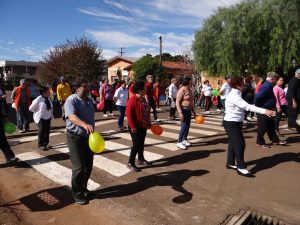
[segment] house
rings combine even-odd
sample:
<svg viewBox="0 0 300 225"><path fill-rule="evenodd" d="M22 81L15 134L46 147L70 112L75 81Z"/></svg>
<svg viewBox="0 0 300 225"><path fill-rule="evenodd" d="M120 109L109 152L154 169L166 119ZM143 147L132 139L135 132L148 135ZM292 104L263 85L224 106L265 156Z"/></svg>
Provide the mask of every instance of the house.
<svg viewBox="0 0 300 225"><path fill-rule="evenodd" d="M114 79L119 79L118 76L118 71L120 71L121 79L122 80L126 80L124 81L128 82L129 76L129 71L123 69L129 66L132 66L134 62L135 62L140 58L128 57L116 56L108 60L107 65L108 63L108 79L110 83L112 83L116 80Z"/></svg>
<svg viewBox="0 0 300 225"><path fill-rule="evenodd" d="M2 78L7 81L8 80L13 76L16 75L20 75L28 79L34 78L37 68L39 64L38 62L20 61L13 61L3 60L5 61L0 61L0 78Z"/></svg>

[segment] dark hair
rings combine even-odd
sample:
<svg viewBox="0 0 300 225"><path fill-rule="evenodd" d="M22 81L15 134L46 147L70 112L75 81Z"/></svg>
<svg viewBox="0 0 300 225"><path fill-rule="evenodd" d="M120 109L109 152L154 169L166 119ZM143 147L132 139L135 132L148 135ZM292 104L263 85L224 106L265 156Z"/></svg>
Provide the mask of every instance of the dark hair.
<svg viewBox="0 0 300 225"><path fill-rule="evenodd" d="M189 85L191 80L191 78L184 78L182 82L182 85L185 86Z"/></svg>
<svg viewBox="0 0 300 225"><path fill-rule="evenodd" d="M47 92L50 88L50 87L43 86L39 88L40 90L40 94L43 94Z"/></svg>
<svg viewBox="0 0 300 225"><path fill-rule="evenodd" d="M203 82L204 84L209 83L209 82L210 81L206 80Z"/></svg>
<svg viewBox="0 0 300 225"><path fill-rule="evenodd" d="M72 85L75 89L79 88L82 84L87 83L88 83L86 79L83 77L77 77L72 84Z"/></svg>
<svg viewBox="0 0 300 225"><path fill-rule="evenodd" d="M229 84L232 88L235 88L240 87L244 85L244 78L241 76L234 76L236 77L232 77Z"/></svg>
<svg viewBox="0 0 300 225"><path fill-rule="evenodd" d="M144 90L145 86L145 82L142 80L140 80L136 82L133 87L133 92L135 93L139 93L139 92Z"/></svg>

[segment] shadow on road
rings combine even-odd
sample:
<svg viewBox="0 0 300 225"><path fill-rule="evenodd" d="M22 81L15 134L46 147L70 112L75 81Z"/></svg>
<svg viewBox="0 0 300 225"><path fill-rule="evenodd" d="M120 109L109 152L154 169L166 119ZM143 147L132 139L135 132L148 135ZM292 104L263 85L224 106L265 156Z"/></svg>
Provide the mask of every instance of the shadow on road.
<svg viewBox="0 0 300 225"><path fill-rule="evenodd" d="M17 207L21 205L22 205L26 206L29 210L33 212L44 211L48 211L57 210L65 207L69 205L74 203L74 199L71 192L66 189L69 187L63 186L61 187L51 188L43 190L37 192L21 198L12 202L7 203L0 205L0 207L13 209L14 210L20 210L24 211L24 209L22 208Z"/></svg>
<svg viewBox="0 0 300 225"><path fill-rule="evenodd" d="M278 165L285 162L292 162L292 161L300 163L300 153L297 153L289 152L287 153L282 153L276 154L272 156L265 157L247 162L248 167L249 166L252 165L256 165L251 169L252 174L268 169L269 169Z"/></svg>
<svg viewBox="0 0 300 225"><path fill-rule="evenodd" d="M122 197L136 194L143 191L153 187L162 186L170 186L174 190L180 193L180 195L173 198L172 201L175 203L180 204L185 203L191 201L193 194L185 189L183 186L184 182L188 180L191 176L201 176L210 172L206 170L178 170L176 171L164 172L142 177L138 178L135 182L127 184L123 184L105 188L98 190L95 194L97 199L101 199L117 197Z"/></svg>

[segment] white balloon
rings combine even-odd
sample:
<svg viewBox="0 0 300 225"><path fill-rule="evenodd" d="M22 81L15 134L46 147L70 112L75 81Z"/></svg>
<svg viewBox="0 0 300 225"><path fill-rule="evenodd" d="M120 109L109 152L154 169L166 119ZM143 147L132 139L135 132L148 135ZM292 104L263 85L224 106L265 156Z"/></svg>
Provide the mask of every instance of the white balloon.
<svg viewBox="0 0 300 225"><path fill-rule="evenodd" d="M15 109L16 107L15 103L12 103L11 107Z"/></svg>

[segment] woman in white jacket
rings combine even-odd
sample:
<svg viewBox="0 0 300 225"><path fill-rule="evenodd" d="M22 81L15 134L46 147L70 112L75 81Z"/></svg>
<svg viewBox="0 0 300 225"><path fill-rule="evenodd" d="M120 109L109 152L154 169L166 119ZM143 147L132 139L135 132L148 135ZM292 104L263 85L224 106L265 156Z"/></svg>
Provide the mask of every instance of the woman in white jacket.
<svg viewBox="0 0 300 225"><path fill-rule="evenodd" d="M233 77L230 81L230 85L232 89L226 98L225 102L226 108L224 120L224 127L229 139L228 144L227 162L226 167L228 169L232 169L237 170L237 173L243 176L250 177L254 176L246 168L246 164L244 160L245 142L242 130L244 115L245 111L249 111L257 113L264 114L270 117L275 115L275 111L268 110L251 105L242 99L241 94L244 88L244 78L237 76L239 77Z"/></svg>
<svg viewBox="0 0 300 225"><path fill-rule="evenodd" d="M32 103L29 108L29 110L33 112L33 118L35 123L37 123L38 127L38 146L41 150L46 151L50 149L49 145L48 147L49 142L49 138L50 130L51 120L53 117L53 106L52 102L50 98L50 88L48 87L43 87L41 93L42 94L35 99L34 99Z"/></svg>

